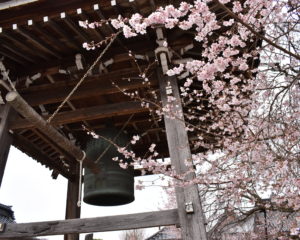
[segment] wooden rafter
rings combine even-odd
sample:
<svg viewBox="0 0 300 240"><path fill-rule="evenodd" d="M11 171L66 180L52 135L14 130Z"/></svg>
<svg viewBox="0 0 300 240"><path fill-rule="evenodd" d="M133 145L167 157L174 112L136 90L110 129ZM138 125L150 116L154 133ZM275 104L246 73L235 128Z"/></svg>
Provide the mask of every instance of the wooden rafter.
<svg viewBox="0 0 300 240"><path fill-rule="evenodd" d="M8 51L4 49L0 49L0 53L1 55L6 57L22 65L25 65L25 63L22 59L21 60L19 56L14 53Z"/></svg>
<svg viewBox="0 0 300 240"><path fill-rule="evenodd" d="M47 36L47 38L51 41L52 45L52 46L56 46L60 48L61 49L65 48L65 45L59 41L58 40L58 39L52 36L50 32L49 32L42 27L40 23L35 23L34 22L33 27L37 30L42 34L46 36Z"/></svg>
<svg viewBox="0 0 300 240"><path fill-rule="evenodd" d="M10 42L5 40L6 39L1 38L0 40L1 46L7 49L17 55L29 62L34 63L35 61L35 59L31 56L27 54L25 54L17 50L15 46L11 45L11 43Z"/></svg>
<svg viewBox="0 0 300 240"><path fill-rule="evenodd" d="M40 163L47 166L51 169L55 169L58 170L60 174L68 179L73 179L74 177L73 173L68 171L68 169L67 169L58 163L57 161L46 154L39 148L34 144L33 144L28 140L24 137L20 135L15 135L13 144L22 151L37 159L41 159Z"/></svg>
<svg viewBox="0 0 300 240"><path fill-rule="evenodd" d="M34 43L46 52L58 58L62 58L62 55L55 50L49 45L41 40L37 37L35 36L29 31L21 27L19 27L15 30L19 33Z"/></svg>
<svg viewBox="0 0 300 240"><path fill-rule="evenodd" d="M63 19L66 24L84 41L90 41L90 37L86 34L82 28L80 28L78 23L74 23L73 19L70 16L66 15L67 16Z"/></svg>
<svg viewBox="0 0 300 240"><path fill-rule="evenodd" d="M79 50L79 46L80 47L82 46L75 40L76 39L72 37L68 34L66 32L63 28L63 27L53 20L51 19L49 19L47 23L48 24L57 32L63 37L68 40L68 44L70 44L74 49Z"/></svg>
<svg viewBox="0 0 300 240"><path fill-rule="evenodd" d="M5 33L7 32L2 32L1 35L8 39L13 43L16 43L16 45L22 47L25 51L27 55L28 51L30 53L32 52L32 48L25 43L16 38L13 34ZM44 60L49 60L49 57L48 57L43 54L39 53L38 56L39 57L43 59Z"/></svg>
<svg viewBox="0 0 300 240"><path fill-rule="evenodd" d="M84 154L81 149L76 146L63 136L54 128L48 123L33 109L23 100L18 93L14 92L10 92L6 97L7 102L19 113L30 121L34 123L34 125L46 134L55 141L57 145L61 146L65 151L76 159L83 161L83 165L91 170L92 172L97 173L99 170L97 165L92 161L86 158Z"/></svg>

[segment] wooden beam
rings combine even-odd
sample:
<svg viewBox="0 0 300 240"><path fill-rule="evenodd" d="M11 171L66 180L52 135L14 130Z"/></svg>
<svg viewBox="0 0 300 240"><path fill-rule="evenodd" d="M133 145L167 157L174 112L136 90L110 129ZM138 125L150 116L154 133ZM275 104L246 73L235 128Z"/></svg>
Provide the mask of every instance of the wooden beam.
<svg viewBox="0 0 300 240"><path fill-rule="evenodd" d="M96 14L98 15L101 20L107 20L100 9L100 8L97 10L95 10ZM113 27L109 24L105 25L108 29L111 35L112 34L113 34L117 32L112 28ZM124 44L122 42L120 38L120 36L117 36L116 40L120 46L124 47ZM125 49L127 49L126 47Z"/></svg>
<svg viewBox="0 0 300 240"><path fill-rule="evenodd" d="M79 180L78 176L74 181L68 181L67 197L66 204L66 219L76 219L80 218L80 212L81 208L77 205L79 189L79 183L78 178ZM79 234L77 233L73 234L67 234L64 236L64 240L79 240ZM77 171L78 173L79 169L78 163L75 168Z"/></svg>
<svg viewBox="0 0 300 240"><path fill-rule="evenodd" d="M25 43L18 39L14 36L12 36L12 34L4 32L2 32L1 35L2 35L6 38L10 40L11 42L16 44L17 47L18 45L22 47L22 49L25 49L26 53L23 52L25 51L21 51L25 54L29 54L27 53L31 54L33 49L32 48L30 45ZM43 56L45 55L40 53L38 56L43 59L45 60L49 60L49 57L45 56Z"/></svg>
<svg viewBox="0 0 300 240"><path fill-rule="evenodd" d="M26 61L34 63L35 62L34 58L30 55L26 54L24 54L17 48L16 47L16 46L11 45L11 43L10 42L5 40L2 38L0 38L0 41L1 45L10 51L26 60Z"/></svg>
<svg viewBox="0 0 300 240"><path fill-rule="evenodd" d="M97 173L99 170L97 165L92 161L86 158L84 152L79 148L73 144L66 138L62 135L53 127L42 118L34 109L30 107L20 95L16 92L9 92L6 96L6 101L18 112L24 117L34 124L35 126L46 134L54 141L59 145L69 154L75 158L80 160L83 159L83 165L91 170L92 172Z"/></svg>
<svg viewBox="0 0 300 240"><path fill-rule="evenodd" d="M128 90L140 88L145 87L141 80L133 79L129 82L126 80L121 80L122 76L127 77L134 75L135 72L132 68L131 70L121 71L116 71L115 73L107 74L100 75L96 77L91 77L86 80L75 93L71 96L70 100L74 100L109 94L117 93L121 91L117 87L113 86L110 80L115 81L121 89ZM32 106L42 105L47 104L62 102L69 93L73 88L78 81L65 81L63 82L59 82L52 84L48 84L37 86L33 86L26 89L20 89L19 91L23 98Z"/></svg>
<svg viewBox="0 0 300 240"><path fill-rule="evenodd" d="M66 48L65 44L60 41L60 40L53 36L53 33L50 32L46 30L38 23L34 23L33 27L36 29L45 36L47 36L47 40L48 38L51 42L53 47L54 46L58 46L60 49L64 49Z"/></svg>
<svg viewBox="0 0 300 240"><path fill-rule="evenodd" d="M15 54L4 49L0 49L0 54L14 61L15 62L16 62L24 66L26 65L26 62L23 60L19 58L20 57Z"/></svg>
<svg viewBox="0 0 300 240"><path fill-rule="evenodd" d="M177 209L169 210L162 211L141 213L124 215L110 216L93 218L75 219L60 221L37 222L33 223L7 224L4 232L0 233L0 239L6 239L18 237L34 237L41 236L58 235L72 233L87 233L111 231L135 229L141 228L173 225L177 225L179 223Z"/></svg>
<svg viewBox="0 0 300 240"><path fill-rule="evenodd" d="M192 161L190 148L187 133L183 116L179 114L183 112L176 77L172 77L164 76L159 69L157 74L159 79L161 98L163 107L167 106L171 107L171 113L175 114L177 115L170 118L164 114L164 119L169 151L172 165L175 169L176 173L182 175L187 174L185 180L188 181L196 177L194 173L186 174L191 170L186 165L185 161ZM186 187L176 187L176 196L179 216L182 233L182 240L192 240L196 239L203 240L207 240L204 217L197 185L192 184ZM168 96L173 96L176 100L172 104L167 101ZM193 209L191 212L186 211L186 204L190 204L190 202Z"/></svg>
<svg viewBox="0 0 300 240"><path fill-rule="evenodd" d="M75 24L71 17L67 15L65 15L67 16L63 19L68 26L84 41L88 42L91 41L90 37L84 32L82 28L79 27L79 24Z"/></svg>
<svg viewBox="0 0 300 240"><path fill-rule="evenodd" d="M136 113L150 111L146 108L143 108L139 102L122 102L120 103L116 103L97 106L92 107L73 110L73 111L58 113L52 121L51 124L54 125L68 124L71 123L84 121L112 117L120 116L125 115ZM12 130L20 129L35 128L35 124L28 119L17 118L11 122L9 126ZM46 120L50 116L44 116Z"/></svg>
<svg viewBox="0 0 300 240"><path fill-rule="evenodd" d="M32 132L36 135L34 136L38 136L38 139L41 139L46 145L51 146L52 152L54 151L63 156L65 156L65 160L70 164L74 163L74 158L73 158L62 149L60 147L57 143L47 136L48 135L42 132L37 129L32 129ZM47 155L49 155L46 152L44 153ZM44 152L44 151L42 148L41 150Z"/></svg>
<svg viewBox="0 0 300 240"><path fill-rule="evenodd" d="M77 50L80 49L81 51L81 44L80 44L75 40L76 39L72 37L68 34L66 32L60 25L53 20L51 19L48 20L50 21L46 22L57 32L63 37L67 39L68 40L68 44L70 44L73 48Z"/></svg>
<svg viewBox="0 0 300 240"><path fill-rule="evenodd" d="M51 169L55 169L56 170L63 176L68 179L73 179L74 175L56 161L49 156L45 152L40 149L34 144L32 143L23 136L15 134L13 138L13 145L17 147L20 150L35 159L43 165L45 165Z"/></svg>
<svg viewBox="0 0 300 240"><path fill-rule="evenodd" d="M7 11L2 11L0 15L0 22L3 23L2 27L7 28L11 27L16 22L21 25L26 23L28 19L32 19L34 23L35 22L39 22L46 14L50 19L57 18L59 12L73 12L76 8L80 8L90 10L92 5L96 3L100 4L100 8L106 8L110 6L110 1L105 1L93 0L87 1L79 0L69 0L67 1L40 1L20 7L12 8ZM1 2L5 1L0 1Z"/></svg>
<svg viewBox="0 0 300 240"><path fill-rule="evenodd" d="M101 29L97 27L95 28L90 28L89 30L93 31L96 36L97 36L100 41L102 41L104 38L100 30ZM79 15L80 19L83 21L89 20L87 21L92 22L94 21L84 12L84 11L80 14Z"/></svg>
<svg viewBox="0 0 300 240"><path fill-rule="evenodd" d="M29 31L28 31L21 27L19 27L15 30L19 33L31 41L42 49L46 52L58 58L62 58L62 55L52 48L51 46L39 39L35 36Z"/></svg>
<svg viewBox="0 0 300 240"><path fill-rule="evenodd" d="M0 132L0 187L2 182L2 181L6 164L10 147L12 142L12 138L8 128L8 121L11 115L12 115L12 111L11 107L7 104L5 106L1 106L0 108L3 108L1 112Z"/></svg>

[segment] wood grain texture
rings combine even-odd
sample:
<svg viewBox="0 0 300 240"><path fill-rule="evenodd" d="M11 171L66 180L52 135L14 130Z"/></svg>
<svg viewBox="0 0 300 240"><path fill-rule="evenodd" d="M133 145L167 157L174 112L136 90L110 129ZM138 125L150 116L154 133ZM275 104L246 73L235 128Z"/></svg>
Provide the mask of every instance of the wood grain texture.
<svg viewBox="0 0 300 240"><path fill-rule="evenodd" d="M170 105L172 113L176 113L175 115L170 117L164 116L168 146L172 165L178 174L186 174L189 170L185 163L187 161L191 161L191 153L186 129L184 119L181 113L183 111L176 78L172 77L164 76L159 69L157 73L159 79L161 98L163 107ZM193 240L197 239L202 240L207 240L206 231L204 221L204 216L198 191L197 185L192 185L185 187L176 189L176 196L180 221L182 232L182 240ZM186 213L185 208L185 204L190 202L192 202L194 210L194 213ZM195 178L195 174L190 173L185 176L187 181ZM167 96L172 96L176 99L172 104L168 103ZM165 88L168 87L168 95Z"/></svg>
<svg viewBox="0 0 300 240"><path fill-rule="evenodd" d="M24 137L20 135L16 134L15 134L13 138L13 144L20 150L35 159L41 159L40 164L45 165L51 169L55 169L58 170L61 175L68 179L73 179L74 175L70 172L58 162L52 159L45 153L40 148L33 144Z"/></svg>
<svg viewBox="0 0 300 240"><path fill-rule="evenodd" d="M65 151L76 159L82 159L84 155L83 151L72 143L65 137L60 133L50 124L43 119L34 109L30 107L22 97L16 92L9 92L6 97L7 102L19 113L29 121L33 123L37 128L49 136L49 138L56 142L57 145L61 146ZM88 159L85 157L83 160L83 165L88 168L94 173L98 173L99 170L97 165L93 161Z"/></svg>
<svg viewBox="0 0 300 240"><path fill-rule="evenodd" d="M75 179L77 180L71 181L69 179L68 184L67 194L66 205L66 219L76 219L80 218L80 213L81 207L78 207L77 203L78 199L79 187L78 177ZM79 234L75 233L76 234L72 233L73 234L65 234L64 236L64 240L79 240ZM78 163L76 166L77 173L79 169Z"/></svg>
<svg viewBox="0 0 300 240"><path fill-rule="evenodd" d="M134 76L137 75L136 69L128 69L116 71L109 74L104 74L97 76L93 77L89 77L86 81L84 81L78 90L71 96L70 100L75 100L93 97L94 96L99 96L107 94L111 94L120 92L120 89L125 89L127 90L140 88L145 87L140 79L133 79L129 82L126 80L120 80L124 77ZM63 81L50 84L45 84L22 89L19 90L20 94L31 106L36 106L42 104L48 104L60 102L64 100L65 98L74 87L77 83L77 81ZM119 88L112 85L111 81L113 81L117 84Z"/></svg>
<svg viewBox="0 0 300 240"><path fill-rule="evenodd" d="M68 112L58 113L52 121L51 124L54 125L68 124L71 123L84 121L89 120L106 118L131 114L133 113L146 112L150 110L142 107L139 102L122 102L120 103L108 104L86 108L74 110ZM33 128L37 127L32 122L27 119L16 118L13 122L12 120L9 127L13 130L18 129L24 129ZM45 116L46 120L49 116Z"/></svg>
<svg viewBox="0 0 300 240"><path fill-rule="evenodd" d="M12 113L12 109L11 108L8 104L4 106L1 106L2 110L1 111L0 133L0 187L2 182L2 181L6 164L9 151L12 142L12 138L10 132L9 134L8 122L9 118Z"/></svg>
<svg viewBox="0 0 300 240"><path fill-rule="evenodd" d="M11 224L7 224L6 229L3 233L0 233L0 239L6 239L20 237L32 237L52 235L58 235L72 233L85 233L100 232L120 230L125 230L141 228L174 225L179 224L177 209L169 210L162 211L141 213L133 214L112 216L80 219L75 219L60 221L37 222L33 223Z"/></svg>

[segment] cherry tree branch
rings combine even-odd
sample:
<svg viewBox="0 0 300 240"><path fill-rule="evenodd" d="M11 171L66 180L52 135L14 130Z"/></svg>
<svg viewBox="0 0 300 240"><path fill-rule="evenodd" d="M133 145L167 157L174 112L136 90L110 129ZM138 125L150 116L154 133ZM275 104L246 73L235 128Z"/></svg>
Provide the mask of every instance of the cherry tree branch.
<svg viewBox="0 0 300 240"><path fill-rule="evenodd" d="M300 56L278 45L271 40L259 33L252 27L248 24L246 23L234 13L228 8L223 4L218 1L220 0L215 0L216 3L232 17L237 21L247 28L250 31L254 34L261 39L265 41L274 47L299 60L300 60Z"/></svg>

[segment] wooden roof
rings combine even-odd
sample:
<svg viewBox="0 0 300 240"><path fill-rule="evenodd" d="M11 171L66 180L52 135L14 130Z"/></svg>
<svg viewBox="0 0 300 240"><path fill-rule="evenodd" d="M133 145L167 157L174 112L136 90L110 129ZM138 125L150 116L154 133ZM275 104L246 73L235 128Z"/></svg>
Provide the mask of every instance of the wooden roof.
<svg viewBox="0 0 300 240"><path fill-rule="evenodd" d="M38 112L46 118L53 113L101 51L103 47L94 51L88 51L82 48L82 42L101 41L116 31L108 24L96 29L84 29L79 26L78 21L82 20L97 21L101 19L115 18L119 15L128 17L137 11L145 17L158 7L170 3L177 4L181 1L145 0L132 1L126 0L119 0L115 1L107 0L96 1L72 0L65 1L53 0L41 0L36 2L0 11L0 55L5 57L4 63L9 70L11 78L17 80L16 87L21 96ZM157 47L155 31L151 29L147 34L133 38L127 39L120 35L105 55L101 62L102 67L98 64L93 71L71 98L52 122L64 135L84 148L88 136L81 126L84 125L93 130L101 129L109 122L120 128L131 118L125 129L129 135L138 134L143 138L132 148L143 157L152 142L156 142L160 156L168 156L168 151L163 122L158 120L157 116L141 106L140 102L135 101L122 93L112 82L116 83L120 88L139 92L142 97L147 97L149 91L158 91L158 83L155 72L156 65L151 64L155 61L154 51ZM19 115L10 122L10 128L13 132L13 145L49 168L54 170L54 176L60 174L71 179L75 173L73 168L75 160L63 151L59 146L31 124ZM190 58L198 58L202 47L193 41L195 32L176 29L165 31L169 45L175 53L175 59L179 57ZM150 85L142 84L137 66L129 55L128 50L140 56L138 63L142 69L152 66L149 72ZM75 61L76 54L80 54L84 66L84 70L78 70ZM182 54L182 49L192 43L194 44L192 48ZM1 91L4 97L7 90L1 86Z"/></svg>
<svg viewBox="0 0 300 240"><path fill-rule="evenodd" d="M145 16L167 1L116 1L116 5L111 0L97 1L85 1L81 0L59 1L42 0L10 9L2 10L0 16L0 25L1 29L0 38L1 45L0 54L5 57L4 62L13 80L17 80L17 89L21 96L38 112L46 117L54 112L59 105L75 85L103 48L92 51L88 51L82 48L82 42L101 41L116 31L109 25L94 29L84 29L79 26L78 21L83 20L96 21L102 19L114 18L120 15L128 17L136 11ZM84 148L87 136L82 127L82 123L93 130L103 128L108 121L121 128L131 116L131 120L125 129L129 135L137 134L142 135L142 139L132 148L143 157L152 142L156 142L159 147L158 151L164 156L168 155L166 140L162 121L158 122L156 116L152 114L138 102L131 99L123 94L112 84L112 80L121 88L140 92L141 96L146 95L148 90L158 89L158 82L154 73L150 77L150 86L145 86L138 76L139 72L135 62L128 54L128 50L143 57L137 62L143 69L156 60L154 51L157 46L155 39L155 31L146 35L130 39L119 36L102 60L102 65L108 65L99 71L99 63L93 71L71 98L52 122L66 137L73 139ZM72 167L75 160L67 154L49 138L20 115L11 121L10 128L13 132L13 145L49 168L54 170L54 175L61 174L68 178L72 178L75 173ZM175 32L171 44L174 50L178 51L192 42L193 36ZM81 54L85 70L78 70L75 61L76 54ZM29 79L37 73L42 75L35 80ZM1 86L2 95L5 96L6 90ZM132 78L129 83L128 78Z"/></svg>

